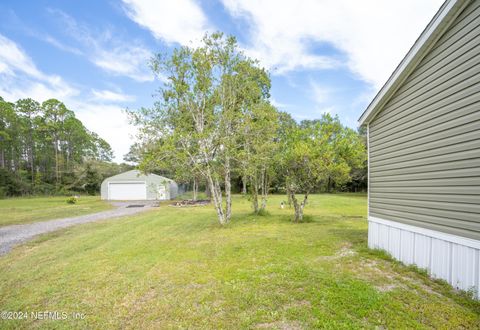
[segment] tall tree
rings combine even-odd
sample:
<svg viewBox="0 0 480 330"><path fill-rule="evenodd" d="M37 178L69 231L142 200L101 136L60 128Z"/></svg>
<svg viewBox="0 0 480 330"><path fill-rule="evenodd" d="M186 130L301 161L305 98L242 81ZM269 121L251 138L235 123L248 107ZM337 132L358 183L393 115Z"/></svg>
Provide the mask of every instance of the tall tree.
<svg viewBox="0 0 480 330"><path fill-rule="evenodd" d="M113 152L107 142L94 133L87 130L81 122L75 116L73 111L67 109L63 103L53 99L46 101L41 105L32 99L22 99L11 104L0 97L0 167L4 181L9 183L9 189L2 189L7 195L50 192L79 187L76 167L89 160L110 161Z"/></svg>
<svg viewBox="0 0 480 330"><path fill-rule="evenodd" d="M22 135L25 136L25 146L28 166L30 171L32 187L34 185L35 169L35 161L34 157L35 153L35 142L34 138L35 122L35 118L41 110L40 104L31 98L17 100L15 104L15 110L20 117L23 122L22 125L23 130Z"/></svg>
<svg viewBox="0 0 480 330"><path fill-rule="evenodd" d="M6 168L11 170L13 165L12 162L13 161L12 157L15 141L18 143L18 139L15 138L18 133L17 126L18 121L17 116L14 110L14 104L4 101L4 99L0 97L0 167L4 169Z"/></svg>
<svg viewBox="0 0 480 330"><path fill-rule="evenodd" d="M131 112L133 122L141 127L141 138L145 143L156 147L155 156L144 159L144 162L154 162L159 158L171 157L176 160L178 166L189 168L192 172L201 174L208 184L220 225L228 223L231 217L231 178L239 147L240 140L237 134L242 123L244 111L248 103L255 99L261 99L267 95L270 85L268 75L253 61L244 56L237 48L236 40L232 37L225 37L220 32L204 37L202 46L194 49L187 47L176 48L170 58L159 55L153 60L153 70L168 77L168 81L161 90L161 99L153 109L142 109L137 112ZM252 88L256 84L259 88ZM222 199L225 192L225 201Z"/></svg>
<svg viewBox="0 0 480 330"><path fill-rule="evenodd" d="M52 145L54 153L55 171L55 180L57 187L60 183L61 175L60 169L63 163L63 159L61 158L62 148L62 142L64 137L65 129L64 125L66 119L72 116L72 112L67 109L65 105L61 102L55 99L50 99L43 102L42 106L45 116L45 122L47 126L48 131L51 136Z"/></svg>

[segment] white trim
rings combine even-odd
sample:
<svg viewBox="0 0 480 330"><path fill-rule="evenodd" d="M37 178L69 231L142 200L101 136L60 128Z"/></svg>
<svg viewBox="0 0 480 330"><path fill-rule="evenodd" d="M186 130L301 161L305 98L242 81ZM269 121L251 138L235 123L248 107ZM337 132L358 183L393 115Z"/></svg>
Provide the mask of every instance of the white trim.
<svg viewBox="0 0 480 330"><path fill-rule="evenodd" d="M377 94L358 120L360 126L372 120L380 107L385 104L406 78L415 68L434 44L466 5L471 1L469 0L447 0L442 6L432 20L427 26L415 43Z"/></svg>
<svg viewBox="0 0 480 330"><path fill-rule="evenodd" d="M378 218L369 216L368 219L369 221L385 225L391 227L408 231L443 240L449 242L466 246L477 249L480 249L480 241L459 236L419 227L388 220Z"/></svg>

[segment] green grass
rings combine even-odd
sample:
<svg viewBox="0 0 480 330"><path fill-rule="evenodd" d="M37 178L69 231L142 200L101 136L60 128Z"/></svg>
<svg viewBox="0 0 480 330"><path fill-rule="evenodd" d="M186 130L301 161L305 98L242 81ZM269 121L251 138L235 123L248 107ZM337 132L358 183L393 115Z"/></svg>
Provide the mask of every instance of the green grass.
<svg viewBox="0 0 480 330"><path fill-rule="evenodd" d="M113 207L109 204L100 200L100 196L81 196L76 204L70 204L66 203L67 197L42 197L20 198L12 198L0 200L0 226L29 223L82 215L107 210Z"/></svg>
<svg viewBox="0 0 480 330"><path fill-rule="evenodd" d="M0 259L0 309L10 311L52 311L85 313L84 320L32 320L2 321L0 328L133 328L137 329L184 328L231 329L244 328L277 328L284 329L313 328L436 328L451 329L480 327L480 304L439 281L430 280L426 274L393 261L384 253L367 249L366 200L364 196L348 195L313 195L306 210L309 222L296 225L290 222L292 210L278 208L283 196L270 197L268 216L253 216L246 198L235 196L233 222L224 229L217 225L212 207L176 208L165 206L128 218L76 226L17 248Z"/></svg>

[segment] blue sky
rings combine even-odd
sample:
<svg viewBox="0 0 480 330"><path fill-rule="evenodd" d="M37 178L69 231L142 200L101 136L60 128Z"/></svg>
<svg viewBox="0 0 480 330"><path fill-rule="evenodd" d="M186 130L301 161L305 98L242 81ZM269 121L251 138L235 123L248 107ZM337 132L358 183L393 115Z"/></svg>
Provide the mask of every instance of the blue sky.
<svg viewBox="0 0 480 330"><path fill-rule="evenodd" d="M165 1L158 0L52 1L41 0L33 1L3 0L0 4L0 96L9 101L30 96L40 102L53 97L64 102L91 129L107 140L113 147L116 161L121 161L134 139L135 129L128 125L123 109L134 109L151 106L154 100L152 96L161 85L161 78L153 75L147 65L148 59L156 52L168 52L181 45L195 45L206 32L220 31L237 36L240 46L247 55L258 59L270 72L272 80L272 103L298 120L318 118L323 112L336 113L347 126L356 127L358 117L388 77L441 5L441 0L406 1L366 0L301 0L297 1L265 0L187 0Z"/></svg>

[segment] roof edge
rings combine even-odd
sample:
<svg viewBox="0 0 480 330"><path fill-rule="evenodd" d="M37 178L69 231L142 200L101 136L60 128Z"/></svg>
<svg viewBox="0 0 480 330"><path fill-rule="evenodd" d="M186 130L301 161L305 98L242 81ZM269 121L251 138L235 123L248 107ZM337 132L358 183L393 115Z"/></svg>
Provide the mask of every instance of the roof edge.
<svg viewBox="0 0 480 330"><path fill-rule="evenodd" d="M431 48L442 35L460 13L472 0L446 0L426 27L413 45L391 75L387 81L376 95L358 120L360 127L372 121L383 105L385 105L405 80L417 66Z"/></svg>

